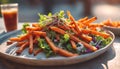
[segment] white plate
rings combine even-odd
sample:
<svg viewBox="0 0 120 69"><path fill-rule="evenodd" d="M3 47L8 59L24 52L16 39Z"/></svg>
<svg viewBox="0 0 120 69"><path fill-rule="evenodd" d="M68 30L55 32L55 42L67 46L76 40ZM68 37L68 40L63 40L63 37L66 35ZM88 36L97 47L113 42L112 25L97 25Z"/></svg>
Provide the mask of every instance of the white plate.
<svg viewBox="0 0 120 69"><path fill-rule="evenodd" d="M17 31L10 32L1 37L0 38L0 45L1 43L0 48L0 56L12 61L19 63L30 65L35 66L49 66L64 65L73 64L83 62L94 58L98 56L108 50L112 45L115 38L114 34L112 32L108 31L107 31L111 36L113 39L108 45L103 48L100 49L94 52L88 54L80 55L76 57L63 57L59 56L48 58L47 59L43 53L41 53L34 57L33 55L29 55L27 50L28 49L24 50L23 54L19 56L15 56L15 53L14 55L10 55L6 52L10 50L8 49L13 50L15 47L15 45L10 46L6 46L4 42L11 37L15 36L21 33L21 31L19 30Z"/></svg>

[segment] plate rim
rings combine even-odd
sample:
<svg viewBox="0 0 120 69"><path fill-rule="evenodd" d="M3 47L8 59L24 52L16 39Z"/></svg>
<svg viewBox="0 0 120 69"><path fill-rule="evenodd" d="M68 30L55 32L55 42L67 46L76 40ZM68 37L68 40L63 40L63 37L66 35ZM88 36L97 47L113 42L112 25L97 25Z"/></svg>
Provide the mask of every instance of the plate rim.
<svg viewBox="0 0 120 69"><path fill-rule="evenodd" d="M34 61L40 61L44 62L49 61L53 61L54 60L55 61L60 60L58 61L62 60L66 60L66 61L70 60L83 58L90 55L94 55L95 53L105 50L103 49L108 49L106 48L113 46L111 44L114 42L115 38L115 36L111 31L104 29L106 31L111 35L113 39L112 40L109 44L102 48L94 52L81 55L74 57L67 57L56 59L51 58L53 59L45 59L47 58L43 59L34 59L28 58L24 58L17 56L10 55L6 53L0 52L0 54L5 55L10 57L14 57L14 58L27 60ZM22 30L17 30L15 31L9 32L6 34L0 37L0 39L5 37L6 36L7 36L16 32L20 31ZM100 55L101 54L103 53L101 53L96 56L92 58L92 59ZM104 53L106 50L103 52ZM3 42L2 41L2 43L3 43ZM88 58L88 60L89 60L89 59ZM87 61L87 60L86 59L86 61ZM83 61L82 60L82 62L83 62ZM48 65L47 64L47 66L48 66Z"/></svg>

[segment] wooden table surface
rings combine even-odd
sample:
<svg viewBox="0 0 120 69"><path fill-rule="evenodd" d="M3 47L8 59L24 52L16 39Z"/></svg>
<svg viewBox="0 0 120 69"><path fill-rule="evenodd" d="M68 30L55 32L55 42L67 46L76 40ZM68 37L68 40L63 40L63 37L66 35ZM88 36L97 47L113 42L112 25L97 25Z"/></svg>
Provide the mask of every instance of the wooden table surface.
<svg viewBox="0 0 120 69"><path fill-rule="evenodd" d="M60 66L31 66L17 63L10 61L1 57L0 58L0 69L49 69L47 68L52 69L120 69L120 37L117 36L114 42L112 47L104 53L97 57L91 60L84 62L70 65ZM4 25L0 25L0 30L3 30L3 26ZM3 21L0 17L0 23L2 24L3 22Z"/></svg>

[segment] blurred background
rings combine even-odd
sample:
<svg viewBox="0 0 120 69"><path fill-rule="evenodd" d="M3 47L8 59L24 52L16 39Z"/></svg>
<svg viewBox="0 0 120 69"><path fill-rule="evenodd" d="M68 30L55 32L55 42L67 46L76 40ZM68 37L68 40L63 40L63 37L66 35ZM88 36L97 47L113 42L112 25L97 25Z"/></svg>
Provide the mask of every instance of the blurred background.
<svg viewBox="0 0 120 69"><path fill-rule="evenodd" d="M47 14L50 12L54 13L59 11L62 10L66 10L64 11L68 10L71 11L72 15L74 16L76 20L80 18L82 18L86 16L90 17L95 16L97 16L98 20L95 22L100 22L107 19L112 19L113 21L117 20L115 21L120 21L120 0L0 0L0 4L7 3L19 3L19 22L37 22L39 18L38 15L38 13ZM1 18L1 14L0 12L0 16Z"/></svg>

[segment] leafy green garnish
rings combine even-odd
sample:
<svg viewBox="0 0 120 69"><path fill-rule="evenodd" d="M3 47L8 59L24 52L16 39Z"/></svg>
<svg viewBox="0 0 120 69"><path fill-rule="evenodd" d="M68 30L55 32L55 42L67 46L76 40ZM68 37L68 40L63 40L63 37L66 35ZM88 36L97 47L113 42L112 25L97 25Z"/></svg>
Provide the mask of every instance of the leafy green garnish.
<svg viewBox="0 0 120 69"><path fill-rule="evenodd" d="M47 15L39 14L41 13L38 14L40 18L39 20L39 24L44 27L48 24L51 23L58 23L60 21L65 22L67 20L64 18L64 14L65 15L63 10L59 12L54 14L50 13Z"/></svg>
<svg viewBox="0 0 120 69"><path fill-rule="evenodd" d="M71 20L70 19L66 19L66 22L71 22Z"/></svg>
<svg viewBox="0 0 120 69"><path fill-rule="evenodd" d="M38 14L40 18L39 20L39 24L44 27L46 23L43 21L46 21L47 20L46 15Z"/></svg>
<svg viewBox="0 0 120 69"><path fill-rule="evenodd" d="M64 14L65 15L63 10L61 10L58 14L59 19L60 18L64 18Z"/></svg>
<svg viewBox="0 0 120 69"><path fill-rule="evenodd" d="M46 39L42 39L38 38L38 43L39 41L38 45L42 50L43 48L44 53L45 51L46 57L49 57L55 54L53 52L52 50L48 45L45 40Z"/></svg>
<svg viewBox="0 0 120 69"><path fill-rule="evenodd" d="M40 18L40 22L45 21L47 19L46 16L47 15L38 14Z"/></svg>
<svg viewBox="0 0 120 69"><path fill-rule="evenodd" d="M68 43L66 49L67 47L67 50L73 53L77 53L78 52L74 49L72 47L70 43Z"/></svg>
<svg viewBox="0 0 120 69"><path fill-rule="evenodd" d="M67 34L63 34L65 35L61 35L60 38L60 43L62 44L66 44L69 40L70 36Z"/></svg>
<svg viewBox="0 0 120 69"><path fill-rule="evenodd" d="M112 38L110 37L106 38L106 39L101 36L96 36L97 41L102 41L101 44L101 48L109 44L112 40Z"/></svg>
<svg viewBox="0 0 120 69"><path fill-rule="evenodd" d="M65 42L68 42L70 37L68 34L64 34L64 38Z"/></svg>
<svg viewBox="0 0 120 69"><path fill-rule="evenodd" d="M63 38L61 38L60 41L61 44L64 44L65 42Z"/></svg>
<svg viewBox="0 0 120 69"><path fill-rule="evenodd" d="M112 40L112 38L110 36L109 38L102 40L102 45L105 46L109 44Z"/></svg>
<svg viewBox="0 0 120 69"><path fill-rule="evenodd" d="M53 39L54 41L56 34L56 32L50 30L50 31L47 32L49 33L48 35L52 41Z"/></svg>
<svg viewBox="0 0 120 69"><path fill-rule="evenodd" d="M27 24L29 23L24 23L22 27L22 32L23 34L27 33L26 27L31 25Z"/></svg>
<svg viewBox="0 0 120 69"><path fill-rule="evenodd" d="M103 40L105 39L101 36L96 36L96 40L98 41Z"/></svg>
<svg viewBox="0 0 120 69"><path fill-rule="evenodd" d="M39 21L40 26L45 27L46 25L47 24L51 22L52 22L52 13L47 14L49 15L45 15L38 13L40 14L38 14L40 18Z"/></svg>
<svg viewBox="0 0 120 69"><path fill-rule="evenodd" d="M52 13L48 13L48 16L51 17L52 15Z"/></svg>

